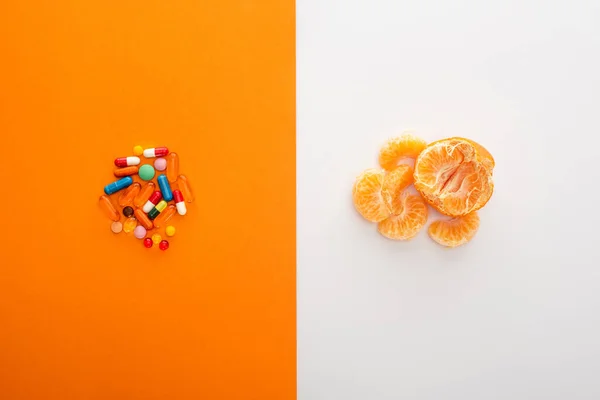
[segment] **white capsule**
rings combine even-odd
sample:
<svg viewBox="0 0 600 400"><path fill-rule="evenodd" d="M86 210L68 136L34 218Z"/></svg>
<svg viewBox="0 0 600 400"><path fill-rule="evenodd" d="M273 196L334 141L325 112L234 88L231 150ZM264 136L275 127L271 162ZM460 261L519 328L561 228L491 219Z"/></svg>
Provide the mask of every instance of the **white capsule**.
<svg viewBox="0 0 600 400"><path fill-rule="evenodd" d="M185 215L187 211L185 202L183 200L182 202L176 203L176 208L178 212L179 215Z"/></svg>
<svg viewBox="0 0 600 400"><path fill-rule="evenodd" d="M149 158L159 157L163 157L167 155L169 153L168 148L164 147L156 147L158 148L153 148L145 149L143 152L144 157Z"/></svg>
<svg viewBox="0 0 600 400"><path fill-rule="evenodd" d="M147 201L143 207L142 209L145 214L149 213L155 205L152 202L148 201Z"/></svg>

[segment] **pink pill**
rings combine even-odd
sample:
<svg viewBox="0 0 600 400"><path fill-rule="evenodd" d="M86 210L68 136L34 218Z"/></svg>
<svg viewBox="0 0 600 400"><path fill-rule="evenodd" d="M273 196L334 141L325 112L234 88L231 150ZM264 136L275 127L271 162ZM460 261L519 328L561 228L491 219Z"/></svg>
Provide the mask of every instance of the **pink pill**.
<svg viewBox="0 0 600 400"><path fill-rule="evenodd" d="M145 236L147 231L146 230L143 226L139 225L134 230L134 236L139 239L143 239Z"/></svg>
<svg viewBox="0 0 600 400"><path fill-rule="evenodd" d="M156 170L160 171L164 171L165 170L167 166L167 162L166 159L162 158L157 158L154 162L154 166Z"/></svg>

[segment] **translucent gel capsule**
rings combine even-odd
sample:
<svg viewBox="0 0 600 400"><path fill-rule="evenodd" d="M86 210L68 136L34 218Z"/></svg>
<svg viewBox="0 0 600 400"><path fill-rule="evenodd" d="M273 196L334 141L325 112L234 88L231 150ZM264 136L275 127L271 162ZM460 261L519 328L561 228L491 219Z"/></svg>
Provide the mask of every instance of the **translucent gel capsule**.
<svg viewBox="0 0 600 400"><path fill-rule="evenodd" d="M119 221L120 217L119 213L118 212L113 205L109 197L105 195L102 195L99 199L99 203L100 207L106 215L109 218L114 221Z"/></svg>
<svg viewBox="0 0 600 400"><path fill-rule="evenodd" d="M155 184L152 182L148 182L140 191L138 195L135 197L134 201L134 205L138 208L142 207L147 201L151 194L156 190L155 188Z"/></svg>
<svg viewBox="0 0 600 400"><path fill-rule="evenodd" d="M119 197L118 202L120 206L124 207L130 205L138 194L140 190L141 186L139 183L134 183L125 190Z"/></svg>
<svg viewBox="0 0 600 400"><path fill-rule="evenodd" d="M165 225L173 216L176 212L176 206L172 204L171 204L158 215L154 220L154 226L158 228L159 228Z"/></svg>
<svg viewBox="0 0 600 400"><path fill-rule="evenodd" d="M179 158L177 154L172 152L165 157L167 161L167 170L166 174L169 182L173 183L177 181L179 172Z"/></svg>
<svg viewBox="0 0 600 400"><path fill-rule="evenodd" d="M194 198L193 192L188 178L184 175L179 175L178 181L178 185L179 189L182 193L185 200L189 203L193 202Z"/></svg>
<svg viewBox="0 0 600 400"><path fill-rule="evenodd" d="M137 221L135 218L131 217L132 218L128 218L123 225L123 231L126 233L128 233L133 232L137 225Z"/></svg>

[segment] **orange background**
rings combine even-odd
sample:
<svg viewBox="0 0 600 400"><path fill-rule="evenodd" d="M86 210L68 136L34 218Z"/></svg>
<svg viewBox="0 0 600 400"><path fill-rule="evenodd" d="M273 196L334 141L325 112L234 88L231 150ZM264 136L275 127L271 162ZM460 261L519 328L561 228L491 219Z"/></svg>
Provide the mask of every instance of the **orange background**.
<svg viewBox="0 0 600 400"><path fill-rule="evenodd" d="M295 399L295 113L294 4L291 0L138 1L5 1L0 2L0 134L2 141L2 255L0 261L0 399ZM113 158L129 155L134 145L165 145L180 154L182 170L192 182L197 200L188 207L188 216L173 219L178 231L168 251L148 250L133 236L111 234L109 221L99 210L96 203L104 185L112 181Z"/></svg>

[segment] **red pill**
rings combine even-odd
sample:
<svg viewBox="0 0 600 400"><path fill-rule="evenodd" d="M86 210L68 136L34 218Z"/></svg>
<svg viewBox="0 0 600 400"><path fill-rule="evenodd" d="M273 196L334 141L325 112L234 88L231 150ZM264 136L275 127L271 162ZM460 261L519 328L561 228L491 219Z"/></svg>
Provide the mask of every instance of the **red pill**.
<svg viewBox="0 0 600 400"><path fill-rule="evenodd" d="M159 249L165 251L163 250L167 250L169 247L169 242L166 240L162 240L159 244Z"/></svg>
<svg viewBox="0 0 600 400"><path fill-rule="evenodd" d="M123 167L134 166L140 164L141 161L139 157L123 157L115 159L114 164L118 167Z"/></svg>
<svg viewBox="0 0 600 400"><path fill-rule="evenodd" d="M151 238L145 238L143 242L144 246L147 248L151 248L153 246L153 242Z"/></svg>

